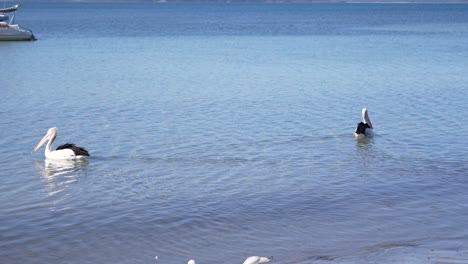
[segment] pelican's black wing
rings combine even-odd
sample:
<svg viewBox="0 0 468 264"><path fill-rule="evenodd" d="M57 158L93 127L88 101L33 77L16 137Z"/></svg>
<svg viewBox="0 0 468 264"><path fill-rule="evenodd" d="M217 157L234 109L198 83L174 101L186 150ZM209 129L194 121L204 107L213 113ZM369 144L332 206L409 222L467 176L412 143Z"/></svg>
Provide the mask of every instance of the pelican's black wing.
<svg viewBox="0 0 468 264"><path fill-rule="evenodd" d="M58 146L56 150L66 149L70 149L74 152L76 156L90 156L89 152L85 149L81 147L76 146L75 144L67 143L60 146Z"/></svg>

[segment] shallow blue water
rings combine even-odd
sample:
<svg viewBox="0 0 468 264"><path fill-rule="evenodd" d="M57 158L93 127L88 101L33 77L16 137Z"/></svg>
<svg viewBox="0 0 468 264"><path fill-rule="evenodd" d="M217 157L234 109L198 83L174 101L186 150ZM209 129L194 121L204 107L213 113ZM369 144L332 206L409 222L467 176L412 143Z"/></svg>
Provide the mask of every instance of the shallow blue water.
<svg viewBox="0 0 468 264"><path fill-rule="evenodd" d="M155 263L184 263L192 257L199 263L241 263L249 255L273 255L276 263L414 263L467 261L468 223L467 103L468 5L222 4L58 3L24 3L16 22L33 30L39 41L0 43L1 132L0 223L0 263ZM29 153L50 126L60 128L55 145L70 142L86 147L93 155L86 163L46 162L42 153ZM367 107L377 135L368 141L356 141L351 134L360 119L361 107Z"/></svg>

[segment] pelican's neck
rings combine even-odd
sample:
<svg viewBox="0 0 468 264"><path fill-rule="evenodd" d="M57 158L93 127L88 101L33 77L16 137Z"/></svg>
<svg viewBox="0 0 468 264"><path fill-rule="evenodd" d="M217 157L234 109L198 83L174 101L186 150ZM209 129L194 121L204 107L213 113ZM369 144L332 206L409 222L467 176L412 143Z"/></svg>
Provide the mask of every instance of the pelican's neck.
<svg viewBox="0 0 468 264"><path fill-rule="evenodd" d="M47 144L45 148L45 155L47 158L52 151L52 147L51 147L56 137L56 133L53 133L50 137Z"/></svg>

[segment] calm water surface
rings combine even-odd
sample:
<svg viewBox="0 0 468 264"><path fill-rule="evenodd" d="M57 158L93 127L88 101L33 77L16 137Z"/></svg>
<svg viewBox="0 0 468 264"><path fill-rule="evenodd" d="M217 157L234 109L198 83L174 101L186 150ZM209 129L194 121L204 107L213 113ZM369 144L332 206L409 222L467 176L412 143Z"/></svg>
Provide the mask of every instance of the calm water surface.
<svg viewBox="0 0 468 264"><path fill-rule="evenodd" d="M199 263L241 263L249 255L274 256L276 263L468 263L468 102L468 5L224 4L76 3L24 3L16 22L33 30L39 41L0 43L0 143L1 149L0 204L0 263L156 263L185 263L192 257ZM88 149L92 156L87 162L45 162L43 152L29 153L49 127L59 127L58 144L73 142ZM367 107L377 135L368 141L356 141L351 134L360 119L361 107Z"/></svg>

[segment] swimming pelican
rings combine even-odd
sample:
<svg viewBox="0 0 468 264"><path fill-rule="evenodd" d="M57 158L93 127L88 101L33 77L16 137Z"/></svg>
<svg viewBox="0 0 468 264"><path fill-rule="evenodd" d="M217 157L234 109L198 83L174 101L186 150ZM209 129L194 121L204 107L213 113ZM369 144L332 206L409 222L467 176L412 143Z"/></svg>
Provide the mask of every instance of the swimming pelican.
<svg viewBox="0 0 468 264"><path fill-rule="evenodd" d="M358 137L366 136L368 137L373 136L373 127L368 115L368 112L366 108L363 108L362 111L362 122L358 123L358 125L354 133L355 136Z"/></svg>
<svg viewBox="0 0 468 264"><path fill-rule="evenodd" d="M267 258L268 257L250 256L242 263L245 264L262 264L270 262L273 258L272 256ZM192 259L188 261L187 264L196 264L195 260Z"/></svg>
<svg viewBox="0 0 468 264"><path fill-rule="evenodd" d="M245 260L243 264L261 264L270 262L273 258L272 256L270 257L264 257L254 256L250 256Z"/></svg>
<svg viewBox="0 0 468 264"><path fill-rule="evenodd" d="M58 129L55 127L49 128L46 134L34 148L32 151L32 153L36 152L47 140L48 142L45 149L45 155L47 159L63 160L82 159L87 158L85 157L90 156L89 152L85 149L77 146L73 144L68 143L60 146L54 151L51 150L51 146L56 138L57 137Z"/></svg>

